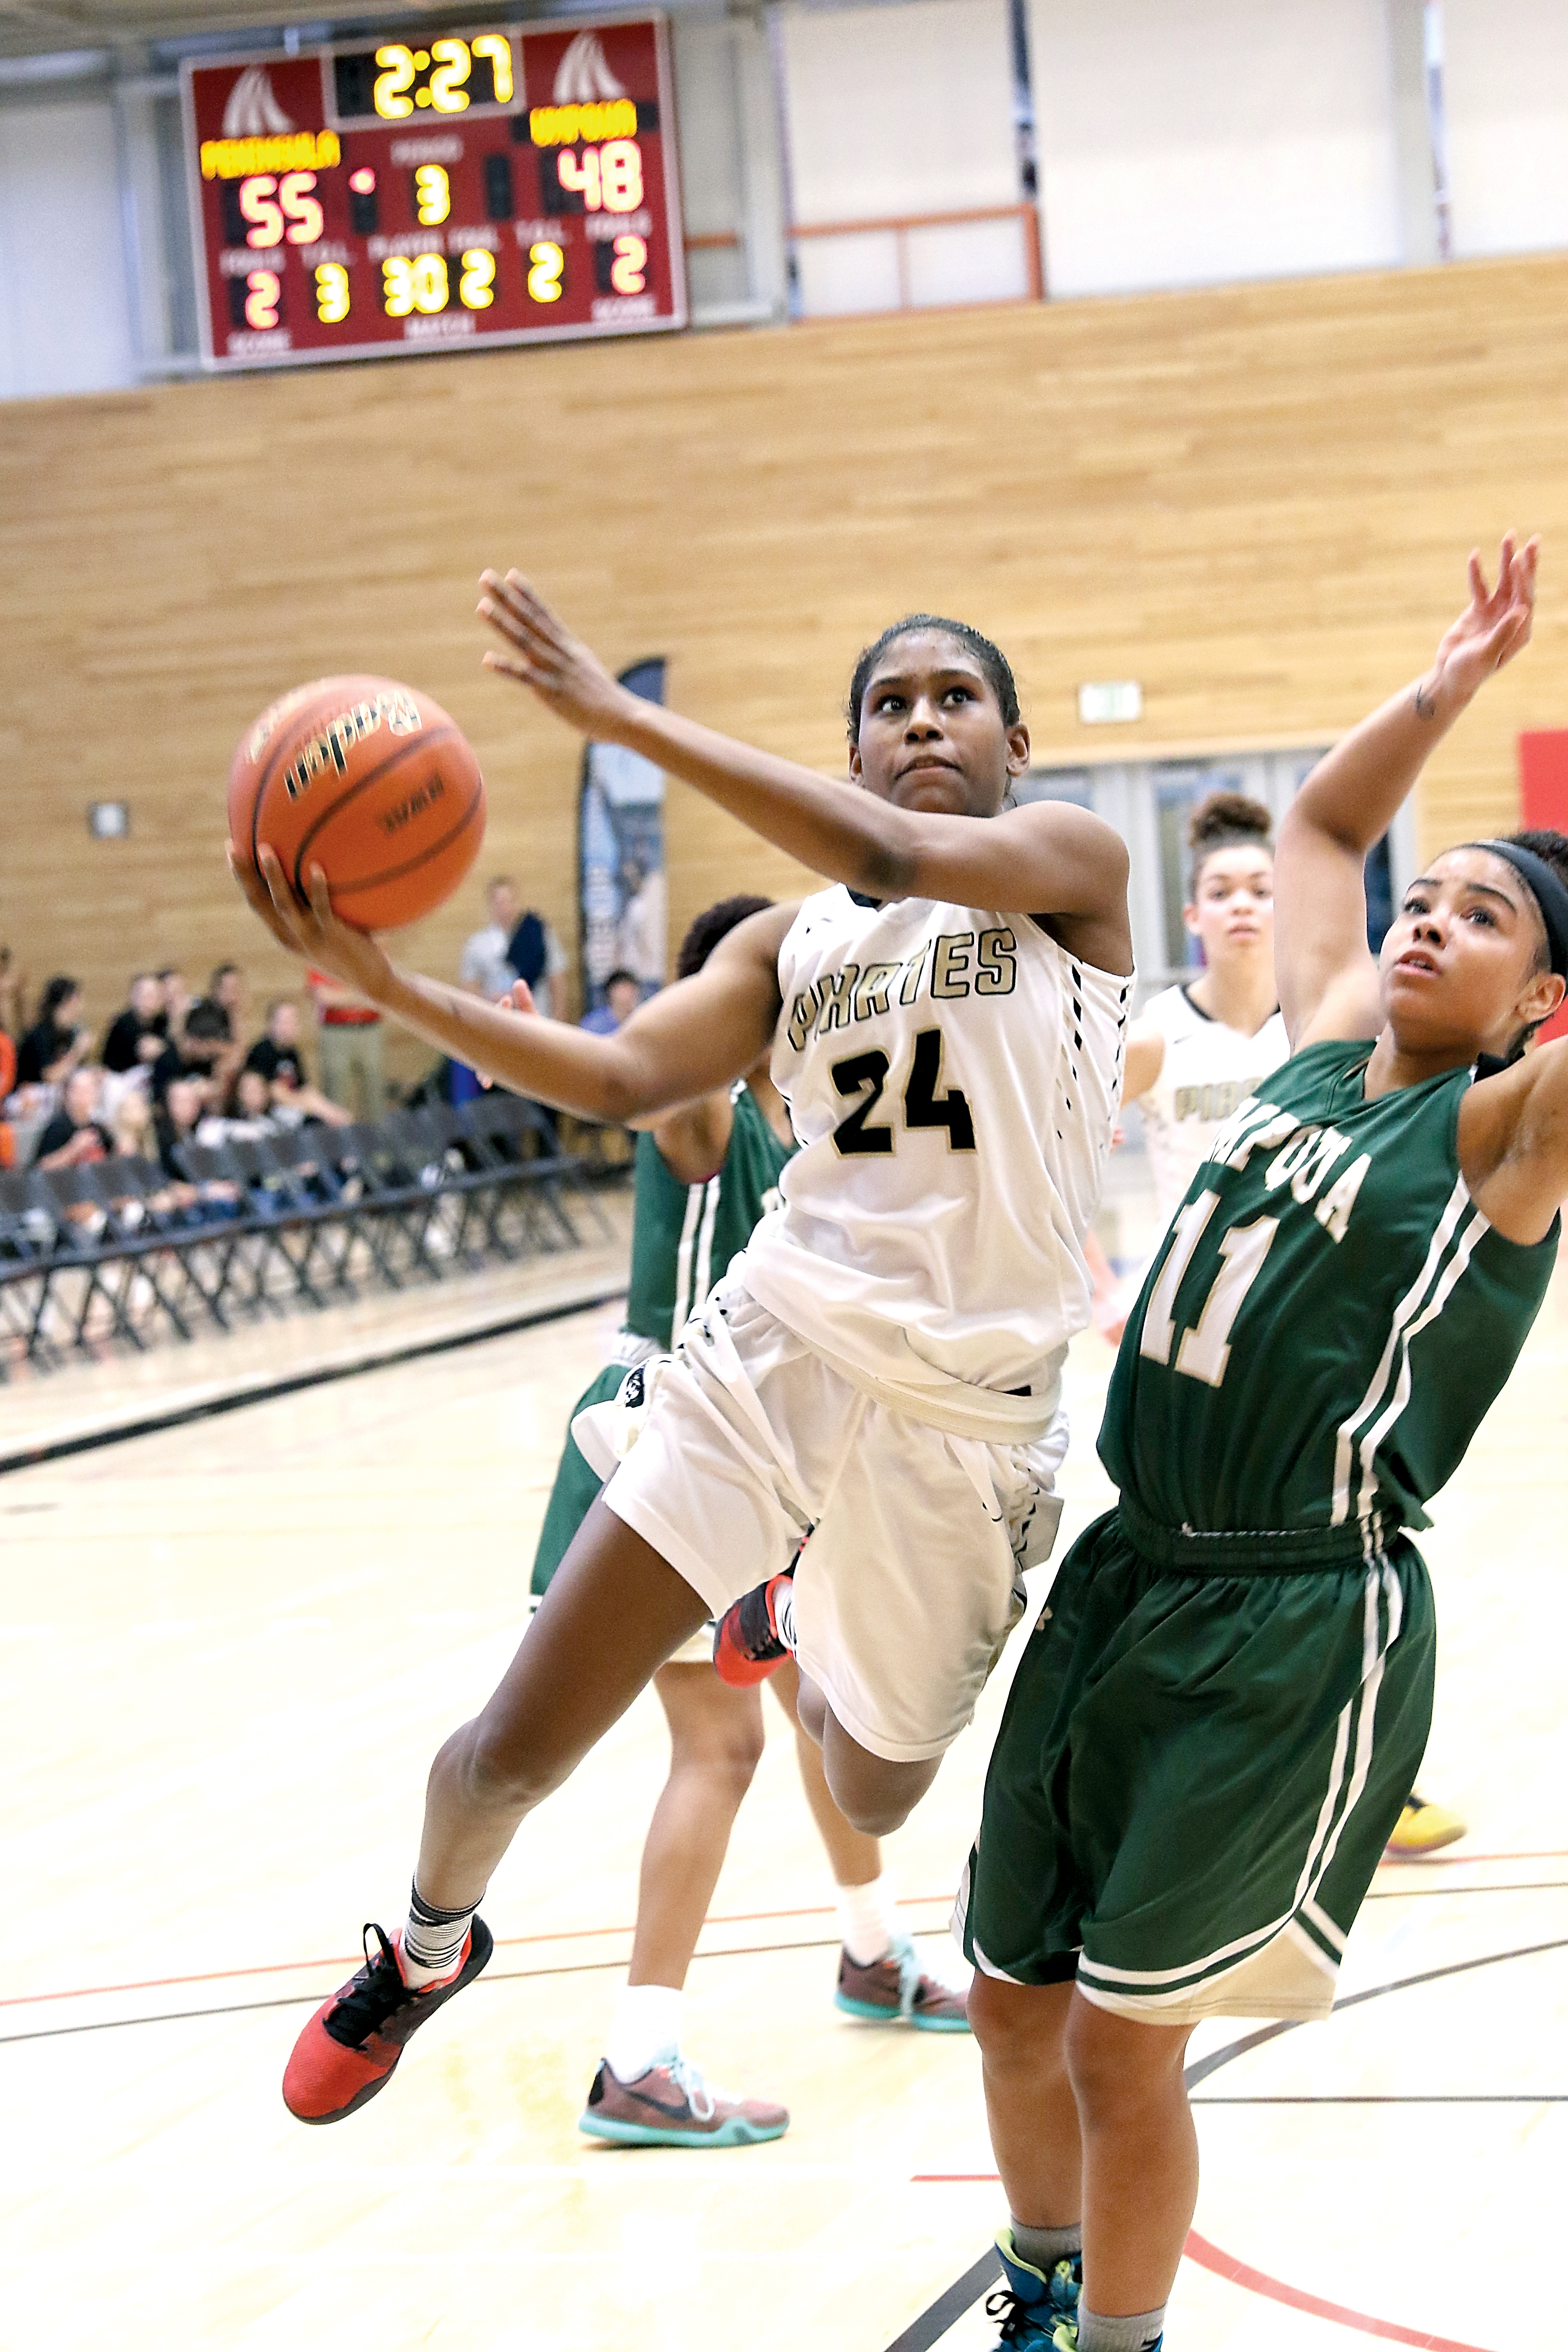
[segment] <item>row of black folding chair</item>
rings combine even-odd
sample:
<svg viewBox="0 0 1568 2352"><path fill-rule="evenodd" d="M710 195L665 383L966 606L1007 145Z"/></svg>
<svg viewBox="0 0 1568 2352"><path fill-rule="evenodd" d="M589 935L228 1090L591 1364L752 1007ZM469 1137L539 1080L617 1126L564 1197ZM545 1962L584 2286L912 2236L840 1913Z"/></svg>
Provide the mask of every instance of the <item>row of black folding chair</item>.
<svg viewBox="0 0 1568 2352"><path fill-rule="evenodd" d="M53 1327L68 1325L70 1345L84 1346L98 1307L103 1307L111 1335L144 1348L142 1324L161 1311L180 1337L190 1338L191 1294L210 1308L210 1287L184 1254L194 1235L179 1228L169 1200L169 1181L157 1165L135 1155L7 1177L0 1202L0 1290L8 1304L5 1325L34 1359L57 1359L63 1353Z"/></svg>
<svg viewBox="0 0 1568 2352"><path fill-rule="evenodd" d="M576 1245L581 1238L561 1195L562 1180L580 1176L580 1163L560 1151L552 1120L535 1104L496 1091L466 1107L394 1112L380 1122L335 1129L316 1126L206 1147L186 1142L175 1154L184 1187L153 1161L128 1156L62 1170L0 1172L0 1336L43 1361L86 1344L95 1318L139 1349L159 1313L184 1339L199 1312L226 1328L231 1308L286 1311L274 1275L285 1272L287 1292L321 1307L331 1296L356 1296L353 1262L358 1245L388 1286L400 1287L416 1273L438 1280L452 1261L471 1266L528 1248ZM588 1195L600 1231L609 1230Z"/></svg>

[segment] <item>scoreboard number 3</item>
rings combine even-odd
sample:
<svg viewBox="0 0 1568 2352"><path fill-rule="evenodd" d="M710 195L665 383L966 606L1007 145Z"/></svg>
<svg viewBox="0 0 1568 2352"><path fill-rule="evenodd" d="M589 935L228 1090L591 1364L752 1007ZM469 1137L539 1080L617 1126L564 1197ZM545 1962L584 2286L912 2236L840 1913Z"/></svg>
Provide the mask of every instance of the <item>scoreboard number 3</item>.
<svg viewBox="0 0 1568 2352"><path fill-rule="evenodd" d="M314 270L317 316L323 324L339 324L349 316L351 308L350 280L347 268L337 264L321 264Z"/></svg>

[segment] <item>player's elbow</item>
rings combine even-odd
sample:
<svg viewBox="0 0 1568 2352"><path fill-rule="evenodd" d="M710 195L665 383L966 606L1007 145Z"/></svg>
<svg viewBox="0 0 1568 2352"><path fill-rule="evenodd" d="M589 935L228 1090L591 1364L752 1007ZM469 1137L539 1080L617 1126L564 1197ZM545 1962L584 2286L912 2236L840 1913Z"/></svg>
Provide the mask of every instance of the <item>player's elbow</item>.
<svg viewBox="0 0 1568 2352"><path fill-rule="evenodd" d="M922 889L921 883L921 860L918 851L874 838L867 843L852 887L865 895L882 901L939 894Z"/></svg>

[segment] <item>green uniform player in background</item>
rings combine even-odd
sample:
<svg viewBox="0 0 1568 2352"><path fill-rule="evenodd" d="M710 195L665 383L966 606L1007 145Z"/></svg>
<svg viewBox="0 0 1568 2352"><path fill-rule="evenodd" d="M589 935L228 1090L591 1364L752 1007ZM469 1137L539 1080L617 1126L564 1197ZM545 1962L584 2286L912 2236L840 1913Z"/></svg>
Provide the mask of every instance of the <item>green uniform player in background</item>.
<svg viewBox="0 0 1568 2352"><path fill-rule="evenodd" d="M795 1146L775 1130L751 1084L742 1083L730 1093L731 1128L718 1172L689 1183L670 1167L653 1134L645 1131L637 1138L633 1241L626 1318L617 1354L578 1399L574 1414L614 1400L629 1368L671 1349L672 1339L749 1239L755 1223L775 1200L779 1174ZM569 1434L551 1496L533 1566L531 1591L542 1595L603 1482ZM750 912L768 902L735 899Z"/></svg>
<svg viewBox="0 0 1568 2352"><path fill-rule="evenodd" d="M1217 1136L1157 1253L1121 1345L1100 1444L1121 1500L1067 1555L1009 1694L961 1912L992 2132L1013 2221L1002 2236L1004 2341L1016 2351L1142 2352L1163 2342L1164 2307L1195 2202L1198 2158L1182 2071L1190 2030L1204 2016L1325 2017L1348 1934L1422 1758L1430 1719L1436 1620L1426 1567L1410 1538L1510 1372L1551 1279L1568 1174L1568 1042L1526 1051L1568 977L1568 838L1535 833L1447 851L1407 890L1375 966L1366 946L1363 867L1447 725L1531 634L1536 549L1506 542L1494 594L1471 558L1471 600L1426 677L1357 728L1310 775L1281 827L1276 871L1276 964L1292 1052Z"/></svg>
<svg viewBox="0 0 1568 2352"><path fill-rule="evenodd" d="M628 2144L722 2147L774 2139L788 2127L787 2110L769 2101L736 2098L708 2085L680 2049L684 1979L726 1853L732 1824L764 1744L760 1690L729 1688L712 1669L710 1629L679 1649L653 1679L672 1735L671 1769L644 1845L635 1943L628 1975L579 2127L588 2134ZM615 1403L635 1367L656 1367L776 1200L780 1174L795 1148L786 1108L763 1064L731 1089L664 1115L637 1139L632 1255L626 1319L616 1358L582 1394L572 1417L589 1412L624 1442L637 1421ZM787 1660L773 1674L773 1687L795 1731L803 1786L833 1872L841 1941L837 2005L858 2019L947 2031L966 2030L963 1998L924 1971L898 1919L878 1840L850 1827L827 1790L819 1751L795 1724L795 1668ZM604 1481L569 1433L542 1526L531 1585L542 1594ZM699 971L721 939L769 901L739 896L699 916L678 955L678 978Z"/></svg>

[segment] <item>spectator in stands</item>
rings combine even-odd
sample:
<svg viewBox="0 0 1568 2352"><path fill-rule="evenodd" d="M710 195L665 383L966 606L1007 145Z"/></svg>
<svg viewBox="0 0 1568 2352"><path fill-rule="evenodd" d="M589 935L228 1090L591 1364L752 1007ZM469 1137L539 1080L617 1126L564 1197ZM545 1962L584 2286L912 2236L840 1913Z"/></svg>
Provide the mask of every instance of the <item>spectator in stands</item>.
<svg viewBox="0 0 1568 2352"><path fill-rule="evenodd" d="M266 1033L251 1047L243 1066L259 1072L268 1084L271 1109L289 1125L314 1118L336 1127L351 1123L351 1115L309 1083L299 1047L300 1018L298 1006L289 999L273 999L268 1006Z"/></svg>
<svg viewBox="0 0 1568 2352"><path fill-rule="evenodd" d="M206 1001L218 1005L227 1023L226 1036L230 1042L237 1040L245 1024L245 1013L247 992L242 968L232 962L224 962L215 968L210 977Z"/></svg>
<svg viewBox="0 0 1568 2352"><path fill-rule="evenodd" d="M663 984L667 969L667 887L662 864L646 864L635 859L626 862L622 878L626 898L616 935L616 952L619 961L650 992Z"/></svg>
<svg viewBox="0 0 1568 2352"><path fill-rule="evenodd" d="M142 971L131 980L127 1004L110 1024L103 1042L100 1057L104 1068L116 1075L124 1074L157 1063L167 1043L168 1030L163 987L155 975Z"/></svg>
<svg viewBox="0 0 1568 2352"><path fill-rule="evenodd" d="M378 1120L384 1106L381 1013L365 1000L319 971L310 970L306 976L318 1023L318 1047L323 1092L335 1102L364 1120Z"/></svg>
<svg viewBox="0 0 1568 2352"><path fill-rule="evenodd" d="M203 1111L202 1089L197 1080L177 1075L169 1084L153 1112L153 1133L158 1161L167 1175L177 1182L185 1181L174 1155L183 1143L195 1139Z"/></svg>
<svg viewBox="0 0 1568 2352"><path fill-rule="evenodd" d="M518 920L518 904L515 887L510 876L494 877L486 887L487 924L466 940L459 957L458 984L493 1003L506 997L518 975L508 960L508 945Z"/></svg>
<svg viewBox="0 0 1568 2352"><path fill-rule="evenodd" d="M55 975L45 986L35 1024L19 1042L16 1077L18 1087L41 1084L62 1086L86 1058L89 1044L89 1032L80 1018L84 1002L79 982L67 975Z"/></svg>
<svg viewBox="0 0 1568 2352"><path fill-rule="evenodd" d="M220 1100L239 1058L239 1047L229 1041L227 1016L220 1006L205 998L190 1004L179 1032L171 1031L167 1044L153 1066L152 1091L155 1101L163 1098L171 1083L179 1078L192 1078L202 1086L204 1104Z"/></svg>
<svg viewBox="0 0 1568 2352"><path fill-rule="evenodd" d="M122 1087L111 1115L109 1107L109 1090L106 1085L100 1116L111 1130L117 1153L127 1157L156 1158L153 1107L149 1093L142 1086Z"/></svg>
<svg viewBox="0 0 1568 2352"><path fill-rule="evenodd" d="M167 1034L172 1039L183 1030L185 1017L194 1001L181 971L174 967L164 967L155 974L163 992L163 1006L167 1022Z"/></svg>
<svg viewBox="0 0 1568 2352"><path fill-rule="evenodd" d="M38 1137L34 1154L33 1166L45 1171L75 1167L109 1158L115 1150L114 1137L97 1117L101 1078L96 1066L74 1068L64 1082L60 1108Z"/></svg>
<svg viewBox="0 0 1568 2352"><path fill-rule="evenodd" d="M237 1073L219 1112L207 1111L198 1122L195 1135L199 1143L215 1148L231 1139L255 1140L278 1133L279 1121L270 1113L270 1085L258 1068L246 1066Z"/></svg>
<svg viewBox="0 0 1568 2352"><path fill-rule="evenodd" d="M555 982L567 969L567 959L557 936L544 917L531 909L524 912L513 929L507 948L507 964L516 979L526 982L531 993L534 1013L542 1018L563 1017L565 1003L557 1001Z"/></svg>
<svg viewBox="0 0 1568 2352"><path fill-rule="evenodd" d="M605 983L605 1003L592 1010L583 1017L579 1027L595 1034L613 1034L642 1002L643 991L637 975L626 969L619 968L611 971Z"/></svg>

